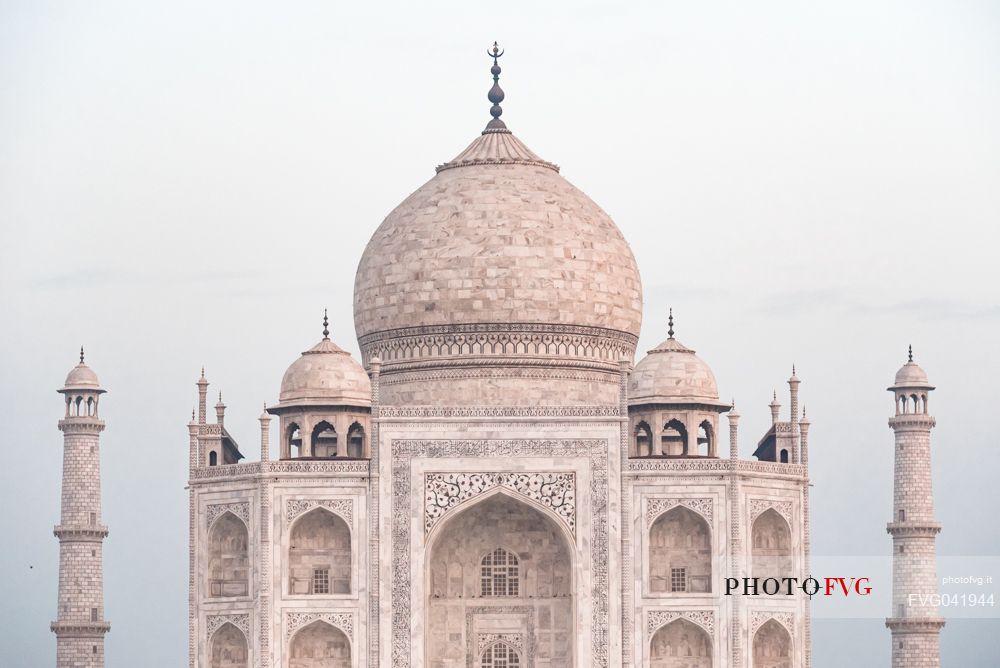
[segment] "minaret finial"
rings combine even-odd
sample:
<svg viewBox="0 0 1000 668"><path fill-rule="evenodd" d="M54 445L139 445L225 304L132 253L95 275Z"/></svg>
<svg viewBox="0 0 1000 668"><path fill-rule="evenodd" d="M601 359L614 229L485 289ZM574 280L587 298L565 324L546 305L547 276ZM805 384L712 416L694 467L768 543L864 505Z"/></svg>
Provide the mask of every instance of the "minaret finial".
<svg viewBox="0 0 1000 668"><path fill-rule="evenodd" d="M912 363L914 361L913 358L913 348L911 343L908 348L908 362ZM81 362L82 360L82 355L81 357Z"/></svg>
<svg viewBox="0 0 1000 668"><path fill-rule="evenodd" d="M80 364L84 364L84 356L85 358L84 352L84 348L85 347L81 346L80 351Z"/></svg>
<svg viewBox="0 0 1000 668"><path fill-rule="evenodd" d="M328 320L327 309L324 309L324 313L323 324L324 327L323 332L323 336L324 340L329 339Z"/></svg>
<svg viewBox="0 0 1000 668"><path fill-rule="evenodd" d="M672 311L672 306L669 310L668 323L668 335L670 339L674 339L674 331L673 327L674 325L674 321Z"/></svg>
<svg viewBox="0 0 1000 668"><path fill-rule="evenodd" d="M490 111L492 118L484 130L484 134L490 132L508 132L505 124L500 118L502 111L500 104L504 99L505 95L498 82L501 69L498 63L498 59L505 53L499 47L497 42L494 42L492 49L487 49L487 55L493 59L493 64L491 68L494 83L488 94L488 98L492 105Z"/></svg>

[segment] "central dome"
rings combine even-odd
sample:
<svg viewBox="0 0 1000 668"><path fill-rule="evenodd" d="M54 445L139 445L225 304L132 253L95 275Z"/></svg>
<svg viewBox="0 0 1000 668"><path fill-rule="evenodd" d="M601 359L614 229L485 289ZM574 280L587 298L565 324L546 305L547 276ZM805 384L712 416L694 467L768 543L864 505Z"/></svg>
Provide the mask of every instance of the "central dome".
<svg viewBox="0 0 1000 668"><path fill-rule="evenodd" d="M385 402L428 404L587 403L604 403L605 387L595 392L594 384L617 383L618 363L623 355L631 359L641 324L641 286L638 268L629 246L609 216L588 197L560 175L558 167L534 154L499 121L502 92L496 84L490 94L494 119L483 133L455 158L437 168L437 174L394 209L374 233L359 263L354 290L355 327L366 366L375 355L381 359ZM444 378L454 381L436 389L426 383ZM561 382L577 383L567 394Z"/></svg>
<svg viewBox="0 0 1000 668"><path fill-rule="evenodd" d="M630 248L608 214L509 133L486 132L454 160L439 167L438 174L391 212L370 240L359 265L354 292L355 325L359 339L390 329L466 323L541 323L597 327L638 335L641 321L641 288L638 270Z"/></svg>

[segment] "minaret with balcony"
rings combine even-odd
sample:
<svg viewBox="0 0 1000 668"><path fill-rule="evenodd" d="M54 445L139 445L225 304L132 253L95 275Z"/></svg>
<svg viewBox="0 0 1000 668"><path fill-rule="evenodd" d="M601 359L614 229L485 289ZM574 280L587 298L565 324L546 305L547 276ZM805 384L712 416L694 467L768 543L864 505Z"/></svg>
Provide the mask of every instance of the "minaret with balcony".
<svg viewBox="0 0 1000 668"><path fill-rule="evenodd" d="M893 515L886 528L893 541L893 605L891 615L885 622L892 635L892 668L940 668L939 633L945 622L940 616L937 607L938 584L936 570L935 539L942 526L934 520L931 471L930 433L936 422L929 412L928 395L934 389L923 369L914 362L911 346L908 360L896 374L894 384L887 389L894 394L896 414L888 421L895 434L895 453Z"/></svg>
<svg viewBox="0 0 1000 668"><path fill-rule="evenodd" d="M108 531L101 518L100 436L105 426L99 415L99 400L104 392L95 373L84 362L84 352L81 347L79 364L71 370L60 393L64 395L65 415L57 424L64 435L61 510L60 523L53 529L60 545L58 600L57 618L50 627L57 637L57 668L104 668L104 636L111 628L104 616L102 545Z"/></svg>

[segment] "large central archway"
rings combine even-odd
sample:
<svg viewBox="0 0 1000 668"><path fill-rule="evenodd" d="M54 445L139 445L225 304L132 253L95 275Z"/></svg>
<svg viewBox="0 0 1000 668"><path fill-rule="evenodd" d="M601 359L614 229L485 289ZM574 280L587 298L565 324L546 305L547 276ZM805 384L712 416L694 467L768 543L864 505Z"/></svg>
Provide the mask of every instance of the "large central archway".
<svg viewBox="0 0 1000 668"><path fill-rule="evenodd" d="M428 546L426 582L427 600L424 643L427 666L481 666L485 656L489 657L488 665L530 665L513 648L501 659L486 651L485 644L502 638L508 647L534 648L537 658L553 666L574 666L575 604L573 573L573 551L566 533L556 520L528 502L499 491L456 511L435 529Z"/></svg>

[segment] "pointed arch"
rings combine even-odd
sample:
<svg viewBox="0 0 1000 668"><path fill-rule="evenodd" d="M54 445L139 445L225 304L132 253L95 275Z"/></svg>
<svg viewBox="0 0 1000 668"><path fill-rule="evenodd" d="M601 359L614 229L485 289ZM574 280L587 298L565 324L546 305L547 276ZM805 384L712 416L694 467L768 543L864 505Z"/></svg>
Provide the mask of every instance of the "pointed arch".
<svg viewBox="0 0 1000 668"><path fill-rule="evenodd" d="M248 642L243 632L232 623L226 622L215 631L210 640L209 655L209 668L248 668L249 662Z"/></svg>
<svg viewBox="0 0 1000 668"><path fill-rule="evenodd" d="M209 554L207 590L209 596L215 598L249 596L250 565L249 550L249 536L246 524L232 512L226 511L217 517L209 528L208 536Z"/></svg>
<svg viewBox="0 0 1000 668"><path fill-rule="evenodd" d="M673 456L686 456L689 454L688 437L688 432L686 426L679 420L675 418L670 420L664 424L661 436L661 450L664 455Z"/></svg>
<svg viewBox="0 0 1000 668"><path fill-rule="evenodd" d="M355 421L349 426L347 437L347 456L353 458L364 458L366 449L365 434L365 429L359 422Z"/></svg>
<svg viewBox="0 0 1000 668"><path fill-rule="evenodd" d="M322 420L315 425L312 431L310 440L312 456L317 457L329 458L338 456L339 452L339 435L332 423L326 420Z"/></svg>
<svg viewBox="0 0 1000 668"><path fill-rule="evenodd" d="M697 455L705 457L713 456L716 447L715 442L715 436L712 423L708 420L704 420L699 425L697 441Z"/></svg>
<svg viewBox="0 0 1000 668"><path fill-rule="evenodd" d="M658 629L653 635L650 641L650 668L712 668L712 640L708 633L700 626L686 619L676 618Z"/></svg>
<svg viewBox="0 0 1000 668"><path fill-rule="evenodd" d="M754 635L752 651L753 661L752 668L792 668L792 645L791 636L788 629L775 619L771 618L759 627Z"/></svg>
<svg viewBox="0 0 1000 668"><path fill-rule="evenodd" d="M344 519L322 506L318 506L298 517L291 526L288 557L289 593L293 595L334 595L351 593L352 571L352 542L350 529Z"/></svg>
<svg viewBox="0 0 1000 668"><path fill-rule="evenodd" d="M768 508L753 521L751 532L752 576L761 578L774 577L779 578L793 576L793 566L791 536L791 530L787 521L773 508Z"/></svg>
<svg viewBox="0 0 1000 668"><path fill-rule="evenodd" d="M637 423L634 435L634 456L640 457L651 456L653 453L652 431L649 425L644 419Z"/></svg>
<svg viewBox="0 0 1000 668"><path fill-rule="evenodd" d="M288 451L290 457L301 456L305 454L302 450L303 442L300 426L295 422L290 422L286 428L285 439L287 443Z"/></svg>
<svg viewBox="0 0 1000 668"><path fill-rule="evenodd" d="M707 593L712 591L712 538L711 527L703 516L684 506L677 505L658 516L650 527L648 537L649 591L658 594Z"/></svg>
<svg viewBox="0 0 1000 668"><path fill-rule="evenodd" d="M442 519L429 534L426 543L425 577L426 607L424 631L425 665L443 665L445 661L463 665L482 666L483 646L477 648L468 632L455 633L452 629L466 629L467 615L481 614L483 604L502 596L509 607L533 609L546 616L546 623L533 625L527 631L533 635L526 644L547 647L553 665L572 666L575 631L576 599L573 579L575 555L573 538L563 522L552 512L507 489L496 489L468 501ZM524 657L518 656L521 663L510 666L524 666Z"/></svg>
<svg viewBox="0 0 1000 668"><path fill-rule="evenodd" d="M289 668L350 668L352 650L349 638L342 630L323 620L317 620L300 629L293 635L289 644Z"/></svg>

